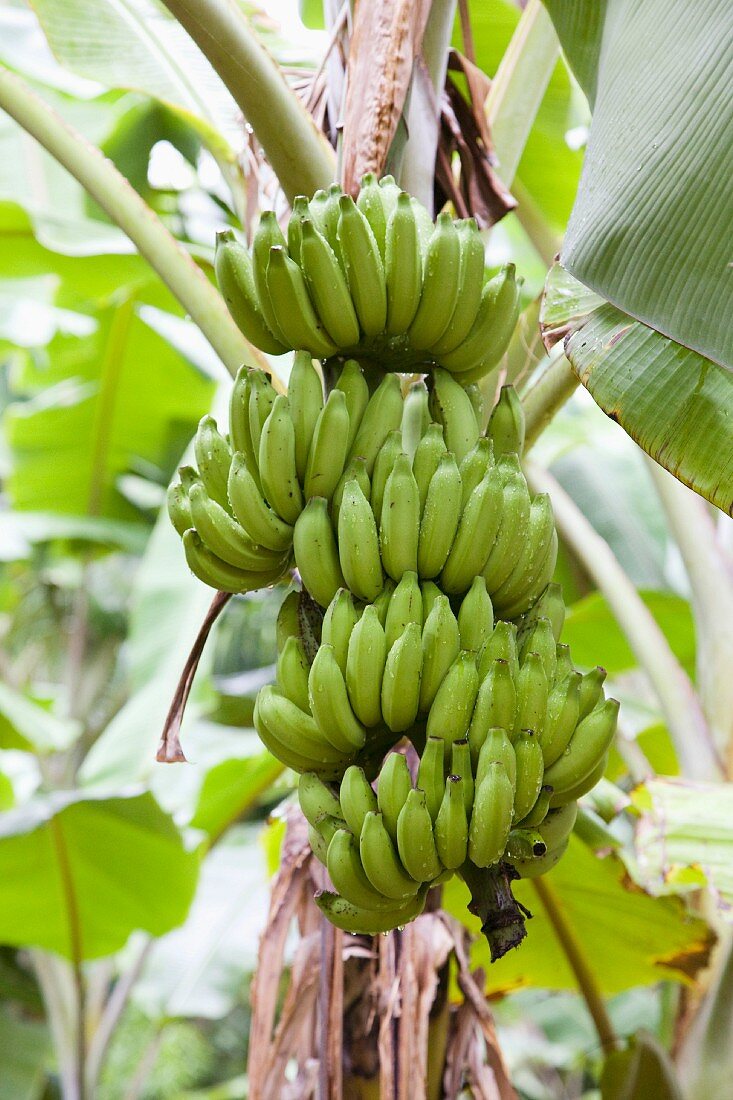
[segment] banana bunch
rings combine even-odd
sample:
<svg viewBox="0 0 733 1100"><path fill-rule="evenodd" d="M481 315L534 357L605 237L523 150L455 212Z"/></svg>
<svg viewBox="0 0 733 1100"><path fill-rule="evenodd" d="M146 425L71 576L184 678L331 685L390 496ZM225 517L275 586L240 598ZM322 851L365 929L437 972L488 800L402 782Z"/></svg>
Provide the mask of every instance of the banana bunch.
<svg viewBox="0 0 733 1100"><path fill-rule="evenodd" d="M435 224L422 204L399 189L390 175L379 181L371 174L364 177L356 202L336 184L327 191L318 191L310 201L304 196L296 198L285 235L271 210L263 213L249 253L228 230L218 235L215 264L218 283L235 322L250 341L269 354L281 354L290 349L305 349L318 359L355 355L377 360L382 369L409 370L421 364L439 364L469 386L494 368L506 349L518 316L520 286L511 263L484 283L484 246L474 219L454 222L446 212L439 215Z"/></svg>

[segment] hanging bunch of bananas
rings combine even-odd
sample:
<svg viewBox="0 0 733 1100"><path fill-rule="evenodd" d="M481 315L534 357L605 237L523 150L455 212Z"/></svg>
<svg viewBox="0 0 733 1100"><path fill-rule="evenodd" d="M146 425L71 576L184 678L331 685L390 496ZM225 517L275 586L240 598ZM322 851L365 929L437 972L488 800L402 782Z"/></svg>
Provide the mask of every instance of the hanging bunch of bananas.
<svg viewBox="0 0 733 1100"><path fill-rule="evenodd" d="M445 212L434 223L423 205L399 189L390 175L378 182L372 175L365 176L356 202L336 184L311 198L296 198L285 236L272 211L263 212L249 253L228 230L217 237L216 276L232 316L244 335L261 350L276 355L292 349L306 349L317 359L351 355L376 360L381 368L404 371L438 364L458 376L464 385L477 381L497 365L507 346L519 312L519 285L511 263L484 284L484 246L474 219L455 221Z"/></svg>
<svg viewBox="0 0 733 1100"><path fill-rule="evenodd" d="M480 430L482 414L468 392L443 370L433 370L428 383L414 383L404 400L397 375L387 373L371 395L362 367L352 360L345 364L326 401L319 376L308 353L295 356L287 397L277 394L263 371L240 371L232 390L228 441L218 431L212 417L203 418L196 437L197 471L186 467L169 493L169 513L183 540L187 560L194 574L217 589L239 593L273 583L295 564L309 593L324 608L340 588L347 587L361 600L372 602L409 571L434 581L450 595L464 593L480 574L499 614L513 620L532 605L553 575L558 543L548 496L531 496L519 462L523 430L521 407L512 388L504 389L484 435Z"/></svg>

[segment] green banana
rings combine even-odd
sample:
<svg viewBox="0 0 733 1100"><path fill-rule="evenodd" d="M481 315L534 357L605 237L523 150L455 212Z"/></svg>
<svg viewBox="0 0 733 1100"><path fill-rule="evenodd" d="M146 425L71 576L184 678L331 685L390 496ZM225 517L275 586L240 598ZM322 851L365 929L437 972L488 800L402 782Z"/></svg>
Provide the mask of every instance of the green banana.
<svg viewBox="0 0 733 1100"><path fill-rule="evenodd" d="M500 761L504 766L512 787L516 788L517 774L517 766L515 749L506 730L497 728L491 728L480 746L477 755L474 750L474 743L469 734L469 742L471 749L472 760L475 771L475 783L478 788L488 772L490 764L495 761Z"/></svg>
<svg viewBox="0 0 733 1100"><path fill-rule="evenodd" d="M346 589L341 588L327 608L323 619L321 641L333 647L335 657L341 671L345 674L346 670L348 649L351 634L358 620L358 616L351 593Z"/></svg>
<svg viewBox="0 0 733 1100"><path fill-rule="evenodd" d="M323 498L313 497L306 505L295 524L293 534L293 545L295 561L305 587L316 602L322 607L327 607L338 590L346 585L339 561L339 554L335 536L328 512L328 502Z"/></svg>
<svg viewBox="0 0 733 1100"><path fill-rule="evenodd" d="M514 568L517 558L517 548L525 541L530 513L530 496L526 481L516 459L515 468L510 470L502 488L501 517L498 533L483 568L482 573L490 593L496 592L508 578ZM503 470L507 470L506 459L502 459Z"/></svg>
<svg viewBox="0 0 733 1100"><path fill-rule="evenodd" d="M540 744L536 733L530 730L522 729L514 741L514 747L516 762L516 786L514 798L514 820L519 821L523 820L534 806L543 783L544 765ZM546 783L551 784L549 778Z"/></svg>
<svg viewBox="0 0 733 1100"><path fill-rule="evenodd" d="M550 810L542 823L537 827L549 850L555 849L568 838L574 827L578 812L578 805L576 801L569 801L559 808Z"/></svg>
<svg viewBox="0 0 733 1100"><path fill-rule="evenodd" d="M552 794L552 787L548 785L543 785L540 789L536 802L524 819L520 819L518 823L522 828L537 828L545 819L549 810L551 796Z"/></svg>
<svg viewBox="0 0 733 1100"><path fill-rule="evenodd" d="M359 193L356 202L357 206L368 222L378 246L381 257L384 261L386 249L387 218L383 201L383 193L379 187L377 178L374 173L366 173L361 180Z"/></svg>
<svg viewBox="0 0 733 1100"><path fill-rule="evenodd" d="M235 379L230 396L229 409L229 433L231 447L234 453L242 453L252 476L259 486L259 475L257 455L253 446L249 423L250 381L249 374L249 368L242 366L239 370Z"/></svg>
<svg viewBox="0 0 733 1100"><path fill-rule="evenodd" d="M445 744L442 738L432 736L427 738L424 750L421 756L417 776L417 787L425 792L429 812L432 820L436 820L444 796L445 778Z"/></svg>
<svg viewBox="0 0 733 1100"><path fill-rule="evenodd" d="M473 382L464 386L472 406L480 430L483 430L484 425L488 418L486 414L486 404L481 386L477 383Z"/></svg>
<svg viewBox="0 0 733 1100"><path fill-rule="evenodd" d="M401 424L403 411L403 401L399 379L396 374L388 373L371 396L361 421L358 432L349 452L349 458L360 456L365 459L368 473L371 477L375 461L379 451L390 432L399 428Z"/></svg>
<svg viewBox="0 0 733 1100"><path fill-rule="evenodd" d="M326 865L331 880L338 893L354 906L371 911L395 910L394 900L388 898L374 890L364 872L360 858L358 844L351 832L344 828L336 831L328 847Z"/></svg>
<svg viewBox="0 0 733 1100"><path fill-rule="evenodd" d="M340 213L339 204L343 193L339 184L333 182L327 192L327 198L323 210L324 215L323 234L337 256L343 268L344 260L338 235L338 225Z"/></svg>
<svg viewBox="0 0 733 1100"><path fill-rule="evenodd" d="M557 584L549 584L539 598L524 615L518 627L520 642L527 635L539 619L545 618L550 621L555 642L559 642L565 619L565 608L561 586Z"/></svg>
<svg viewBox="0 0 733 1100"><path fill-rule="evenodd" d="M349 417L349 425L347 445L347 452L351 449L364 413L369 401L369 388L359 363L352 359L346 361L340 373L335 389L342 391L345 396L347 409Z"/></svg>
<svg viewBox="0 0 733 1100"><path fill-rule="evenodd" d="M252 263L248 250L237 241L232 230L225 230L216 233L215 271L218 285L230 313L241 332L254 345L269 354L280 355L289 349L278 340L266 322L255 285Z"/></svg>
<svg viewBox="0 0 733 1100"><path fill-rule="evenodd" d="M443 595L437 585L431 581L421 581L421 590L423 601L423 626L425 623L430 613L439 597Z"/></svg>
<svg viewBox="0 0 733 1100"><path fill-rule="evenodd" d="M249 375L249 434L252 451L255 461L257 461L262 430L277 396L277 392L272 385L269 376L262 370L250 370ZM259 477L259 469L256 476Z"/></svg>
<svg viewBox="0 0 733 1100"><path fill-rule="evenodd" d="M412 462L419 443L428 429L430 422L428 391L423 380L411 384L404 399L401 427L402 435L402 448Z"/></svg>
<svg viewBox="0 0 733 1100"><path fill-rule="evenodd" d="M521 456L524 447L525 431L525 419L522 404L513 386L507 385L501 388L499 399L490 416L486 434L492 441L495 458L508 453L513 453Z"/></svg>
<svg viewBox="0 0 733 1100"><path fill-rule="evenodd" d="M308 204L308 215L319 232L325 237L326 215L326 210L329 200L328 192L324 189L318 189Z"/></svg>
<svg viewBox="0 0 733 1100"><path fill-rule="evenodd" d="M460 464L460 470L462 489L461 507L464 508L472 492L481 482L490 468L493 464L493 454L490 440L482 436L466 454Z"/></svg>
<svg viewBox="0 0 733 1100"><path fill-rule="evenodd" d="M517 321L519 309L519 286L515 277L515 268L513 264L508 264L484 286L477 315L468 335L456 349L441 356L441 361L446 370L461 375L461 381L474 382L491 370L504 354Z"/></svg>
<svg viewBox="0 0 733 1100"><path fill-rule="evenodd" d="M307 461L304 483L305 498L310 499L315 496L323 497L330 501L343 472L348 451L349 415L345 392L335 387L329 395L316 423Z"/></svg>
<svg viewBox="0 0 733 1100"><path fill-rule="evenodd" d="M557 804L557 799L583 781L596 767L599 759L605 756L613 740L615 734L619 704L615 699L606 699L580 721L564 753L545 773L545 782L553 786L553 803Z"/></svg>
<svg viewBox="0 0 733 1100"><path fill-rule="evenodd" d="M311 299L322 325L330 340L340 349L354 347L359 343L360 335L359 323L344 272L332 247L310 219L302 222L300 263Z"/></svg>
<svg viewBox="0 0 733 1100"><path fill-rule="evenodd" d="M323 736L338 750L347 754L363 747L366 739L366 731L356 717L350 705L345 679L336 658L334 647L328 644L321 644L310 668L308 689L311 712Z"/></svg>
<svg viewBox="0 0 733 1100"><path fill-rule="evenodd" d="M291 419L288 398L278 394L262 430L259 447L259 467L264 495L274 511L287 523L294 524L303 508L303 496L298 479L295 458L295 436L293 423Z"/></svg>
<svg viewBox="0 0 733 1100"><path fill-rule="evenodd" d="M435 822L434 833L437 852L442 865L449 870L454 870L460 867L466 860L468 848L468 823L463 790L464 778L450 774L447 778L443 795Z"/></svg>
<svg viewBox="0 0 733 1100"><path fill-rule="evenodd" d="M341 568L348 586L358 598L371 602L379 595L383 586L382 567L376 523L370 504L356 480L352 480L345 486L338 518L338 550Z"/></svg>
<svg viewBox="0 0 733 1100"><path fill-rule="evenodd" d="M252 252L252 274L259 306L267 326L281 346L290 346L278 323L277 310L271 301L267 283L267 271L271 247L275 246L286 247L286 242L279 225L274 211L270 210L261 212L260 221L253 237Z"/></svg>
<svg viewBox="0 0 733 1100"><path fill-rule="evenodd" d="M460 653L447 672L438 689L429 712L427 722L427 736L441 737L448 745L466 737L477 696L479 685L478 675L473 654L464 651Z"/></svg>
<svg viewBox="0 0 733 1100"><path fill-rule="evenodd" d="M453 455L447 451L441 458L430 482L419 527L417 561L418 571L421 577L430 578L438 576L446 562L454 542L461 516L461 502L462 492L461 477Z"/></svg>
<svg viewBox="0 0 733 1100"><path fill-rule="evenodd" d="M377 792L378 808L385 826L393 841L397 841L397 824L400 813L412 788L412 783L406 757L397 750L388 754L382 765L377 782Z"/></svg>
<svg viewBox="0 0 733 1100"><path fill-rule="evenodd" d="M362 768L356 765L351 765L346 770L341 781L339 795L340 811L345 819L348 826L356 838L360 837L365 817L370 812L376 812L378 808L376 795Z"/></svg>
<svg viewBox="0 0 733 1100"><path fill-rule="evenodd" d="M301 811L308 822L315 827L320 818L327 815L336 820L340 820L343 816L339 799L330 787L315 772L307 772L300 775L298 786L298 798Z"/></svg>
<svg viewBox="0 0 733 1100"><path fill-rule="evenodd" d="M382 626L385 626L387 613L392 594L394 592L395 584L389 577L384 577L384 585L382 591L372 603Z"/></svg>
<svg viewBox="0 0 733 1100"><path fill-rule="evenodd" d="M288 562L287 555L283 558L280 565L267 571L256 571L242 569L225 562L205 546L200 536L194 529L186 531L182 538L186 561L192 572L203 582L220 591L239 593L271 586L281 579L287 570Z"/></svg>
<svg viewBox="0 0 733 1100"><path fill-rule="evenodd" d="M355 479L364 495L371 503L371 486L369 476L366 470L366 464L364 458L355 458L348 461L331 499L331 512L334 529L338 531L338 523L341 505L345 488L350 481Z"/></svg>
<svg viewBox="0 0 733 1100"><path fill-rule="evenodd" d="M492 633L488 638L480 652L478 665L479 675L482 680L495 660L501 659L507 662L510 668L512 677L516 678L519 672L519 661L517 649L517 633L516 626L503 620L498 620Z"/></svg>
<svg viewBox="0 0 733 1100"><path fill-rule="evenodd" d="M386 330L388 335L397 336L407 332L415 317L420 301L423 287L422 262L416 219L410 196L402 191L386 225L385 275L387 302Z"/></svg>
<svg viewBox="0 0 733 1100"><path fill-rule="evenodd" d="M322 411L324 402L322 381L314 366L310 352L299 351L295 354L288 384L288 397L295 436L295 458L298 477L302 484L305 478L308 456L316 426Z"/></svg>
<svg viewBox="0 0 733 1100"><path fill-rule="evenodd" d="M440 585L449 595L467 590L476 575L481 573L496 536L501 516L502 487L493 467L487 473L479 485L472 492L461 516L456 536L441 574Z"/></svg>
<svg viewBox="0 0 733 1100"><path fill-rule="evenodd" d="M307 196L299 195L294 198L290 217L287 228L287 247L290 257L303 269L304 265L302 259L302 228L304 220L310 220L309 202Z"/></svg>
<svg viewBox="0 0 733 1100"><path fill-rule="evenodd" d="M422 662L421 631L417 624L409 623L402 634L387 653L382 685L381 704L383 718L388 728L395 733L405 732L414 724L418 711Z"/></svg>
<svg viewBox="0 0 733 1100"><path fill-rule="evenodd" d="M511 864L521 879L532 879L547 873L558 863L568 846L568 840L564 840L557 848L549 849L543 857L529 859L513 858Z"/></svg>
<svg viewBox="0 0 733 1100"><path fill-rule="evenodd" d="M606 677L606 670L599 665L582 676L579 698L579 719L585 718L596 706L603 695L603 687Z"/></svg>
<svg viewBox="0 0 733 1100"><path fill-rule="evenodd" d="M285 695L302 711L310 713L310 707L308 689L309 665L301 639L291 636L286 641L278 655L277 668L277 681L278 685Z"/></svg>
<svg viewBox="0 0 733 1100"><path fill-rule="evenodd" d="M591 772L587 774L585 778L579 781L574 787L553 793L550 803L551 810L564 806L567 802L577 800L587 793L603 778L607 763L608 754L605 754L598 762Z"/></svg>
<svg viewBox="0 0 733 1100"><path fill-rule="evenodd" d="M308 835L309 843L313 852L323 865L326 867L328 847L336 832L343 827L343 820L327 814L319 814L314 823L308 822Z"/></svg>
<svg viewBox="0 0 733 1100"><path fill-rule="evenodd" d="M394 844L379 812L370 812L365 816L360 837L360 854L365 872L374 889L388 897L398 900L403 900L417 894L420 884L410 876L402 865Z"/></svg>
<svg viewBox="0 0 733 1100"><path fill-rule="evenodd" d="M352 631L349 640L346 667L346 679L350 702L359 721L368 728L378 725L382 720L381 700L382 684L387 653L387 644L384 630L374 605L368 605Z"/></svg>
<svg viewBox="0 0 733 1100"><path fill-rule="evenodd" d="M381 911L370 910L353 905L344 898L327 891L321 891L315 895L316 904L330 922L347 933L373 936L387 933L396 928L401 928L415 919L424 910L427 889L423 888L403 906L391 910Z"/></svg>
<svg viewBox="0 0 733 1100"><path fill-rule="evenodd" d="M339 200L338 239L349 288L362 331L369 338L384 332L387 316L387 298L384 267L377 243L368 221L349 196L343 194Z"/></svg>
<svg viewBox="0 0 733 1100"><path fill-rule="evenodd" d="M463 787L466 810L469 814L473 803L475 788L472 765L470 745L466 737L453 742L451 749L450 773L463 779Z"/></svg>
<svg viewBox="0 0 733 1100"><path fill-rule="evenodd" d="M263 548L252 542L239 525L222 507L209 497L203 485L195 484L188 493L193 524L205 546L225 563L236 568L253 572L270 572L287 560L287 555Z"/></svg>
<svg viewBox="0 0 733 1100"><path fill-rule="evenodd" d="M512 604L504 606L503 613L506 618L516 619L529 609L546 588L554 573L558 554L558 535L553 525L545 544L544 553L539 553L533 567L525 589L520 593Z"/></svg>
<svg viewBox="0 0 733 1100"><path fill-rule="evenodd" d="M484 258L484 244L475 221L473 218L455 223L460 245L460 268L459 279L460 291L449 323L442 336L431 345L431 353L438 358L458 348L467 337L476 319L480 305L483 286Z"/></svg>
<svg viewBox="0 0 733 1100"><path fill-rule="evenodd" d="M381 556L385 571L397 582L407 570L417 572L417 560L420 519L418 490L409 459L404 453L398 456L386 484L382 506L379 536Z"/></svg>
<svg viewBox="0 0 733 1100"><path fill-rule="evenodd" d="M419 712L425 714L430 710L444 677L459 655L460 649L460 635L457 621L451 609L449 599L443 594L439 594L424 623L422 635L422 671L419 701Z"/></svg>
<svg viewBox="0 0 733 1100"><path fill-rule="evenodd" d="M547 494L539 494L532 500L525 539L522 548L506 581L491 592L494 607L503 617L508 618L507 609L516 607L518 601L527 605L518 607L517 615L525 610L534 601L527 597L536 578L537 566L543 562L554 537L556 543L556 536L552 507Z"/></svg>
<svg viewBox="0 0 733 1100"><path fill-rule="evenodd" d="M300 617L299 613L300 593L296 591L291 591L286 595L279 608L276 623L276 643L278 652L283 648L289 637L300 638Z"/></svg>
<svg viewBox="0 0 733 1100"><path fill-rule="evenodd" d="M477 441L479 436L479 428L471 402L465 390L452 376L447 370L436 368L431 373L430 410L434 420L443 425L446 448L453 452L459 465Z"/></svg>
<svg viewBox="0 0 733 1100"><path fill-rule="evenodd" d="M511 827L514 801L514 791L504 766L500 761L492 761L480 786L476 789L469 827L469 859L478 867L487 867L497 862L503 854Z"/></svg>
<svg viewBox="0 0 733 1100"><path fill-rule="evenodd" d="M218 431L214 418L208 415L201 418L194 441L194 451L200 478L209 497L227 511L231 511L227 493L227 484L232 455L228 443Z"/></svg>
<svg viewBox="0 0 733 1100"><path fill-rule="evenodd" d="M458 616L458 623L462 649L475 653L479 652L488 638L492 634L494 625L493 616L493 608L483 576L475 577L467 593L463 598Z"/></svg>
<svg viewBox="0 0 733 1100"><path fill-rule="evenodd" d="M540 738L543 734L546 721L549 687L541 657L535 653L529 653L522 664L516 680L517 704L514 727L514 733L524 730L530 730Z"/></svg>
<svg viewBox="0 0 733 1100"><path fill-rule="evenodd" d="M273 246L270 250L266 276L266 282L271 304L277 315L279 328L291 348L307 350L319 358L327 358L338 350L326 331L311 302L303 274L297 264L288 257L285 247Z"/></svg>
<svg viewBox="0 0 733 1100"><path fill-rule="evenodd" d="M378 453L373 469L371 484L372 488L370 500L375 519L379 523L381 515L386 484L394 466L397 456L402 453L402 432L398 429L390 432Z"/></svg>
<svg viewBox="0 0 733 1100"><path fill-rule="evenodd" d="M182 537L185 531L194 527L187 490L180 482L170 485L167 491L167 509L170 520L178 534Z"/></svg>
<svg viewBox="0 0 733 1100"><path fill-rule="evenodd" d="M389 602L385 623L385 630L387 647L388 651L410 623L415 623L422 629L423 618L422 601L422 594L416 572L406 572L396 586Z"/></svg>
<svg viewBox="0 0 733 1100"><path fill-rule="evenodd" d="M336 780L351 761L354 753L346 754L337 750L326 740L312 717L301 710L272 685L267 685L258 692L255 704L253 721L259 736L266 748L283 763L299 772L314 772L325 780Z"/></svg>
<svg viewBox="0 0 733 1100"><path fill-rule="evenodd" d="M485 675L481 678L468 735L475 760L490 730L496 728L513 732L516 710L516 688L509 663L502 659L496 659L489 665Z"/></svg>
<svg viewBox="0 0 733 1100"><path fill-rule="evenodd" d="M266 502L251 472L245 457L241 452L236 452L233 457L228 480L228 495L235 518L253 541L265 548L282 552L290 548L293 541L293 526L282 519Z"/></svg>
<svg viewBox="0 0 733 1100"><path fill-rule="evenodd" d="M420 882L428 882L438 877L444 870L439 858L433 832L433 824L427 807L425 793L420 790L411 788L398 817L397 826L397 843L400 861L410 877Z"/></svg>
<svg viewBox="0 0 733 1100"><path fill-rule="evenodd" d="M554 683L557 666L556 643L551 622L547 617L537 618L529 630L518 633L519 651L522 658L531 651L538 654L541 658L548 684Z"/></svg>
<svg viewBox="0 0 733 1100"><path fill-rule="evenodd" d="M545 728L539 736L546 768L555 763L564 753L580 719L580 691L582 678L579 672L573 671L561 681L556 681L549 695Z"/></svg>
<svg viewBox="0 0 733 1100"><path fill-rule="evenodd" d="M429 424L418 444L412 462L413 473L418 487L421 515L424 508L431 481L439 465L441 458L447 454L447 449L443 436L443 425L434 422Z"/></svg>
<svg viewBox="0 0 733 1100"><path fill-rule="evenodd" d="M449 214L444 212L439 215L429 243L423 269L422 291L417 311L408 332L410 346L419 350L430 349L444 334L451 320L460 292L461 247L458 233Z"/></svg>

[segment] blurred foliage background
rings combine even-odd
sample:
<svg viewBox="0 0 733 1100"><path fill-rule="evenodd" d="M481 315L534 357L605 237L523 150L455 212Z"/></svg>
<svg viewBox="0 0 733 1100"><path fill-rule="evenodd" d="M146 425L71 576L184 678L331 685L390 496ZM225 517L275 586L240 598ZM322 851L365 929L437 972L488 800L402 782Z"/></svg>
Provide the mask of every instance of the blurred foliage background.
<svg viewBox="0 0 733 1100"><path fill-rule="evenodd" d="M227 1100L246 1096L248 989L267 906L266 822L294 787L250 729L253 695L273 675L274 623L283 590L232 599L207 646L182 731L189 765L155 765L155 748L177 679L212 595L190 576L161 503L201 416L224 407L229 378L202 336L127 239L59 166L4 114L0 140L0 810L0 1100L40 1100L61 1095L73 1055L73 1011L83 990L90 1094L104 1100ZM211 278L214 235L227 225L250 224L264 195L283 203L225 89L155 0L118 5L90 0L7 0L0 9L0 59L109 156ZM679 1005L711 944L709 926L674 897L657 898L628 883L644 881L626 793L652 772L675 776L679 768L659 703L601 592L572 548L564 545L558 572L570 608L565 635L580 666L604 665L623 705L620 742L609 769L617 801L589 803L586 829L551 878L563 908L578 927L619 1036L645 1028L669 1046ZM690 677L696 674L696 637L688 581L641 452L581 391L561 411L534 451L612 549ZM546 917L537 906L526 947L487 971L487 985L516 1087L524 1098L598 1097L599 1043ZM529 316L567 221L576 191L589 119L587 103L562 60L558 60L521 160L515 187L523 206L491 232L488 263L514 260L524 275ZM304 84L317 67L325 42L317 4L296 5L273 3L247 12L292 81ZM507 0L471 5L477 64L494 73L521 13ZM534 342L515 345L511 368L518 376L542 356ZM464 898L448 894L446 907L465 916ZM700 884L694 877L673 886L682 893Z"/></svg>

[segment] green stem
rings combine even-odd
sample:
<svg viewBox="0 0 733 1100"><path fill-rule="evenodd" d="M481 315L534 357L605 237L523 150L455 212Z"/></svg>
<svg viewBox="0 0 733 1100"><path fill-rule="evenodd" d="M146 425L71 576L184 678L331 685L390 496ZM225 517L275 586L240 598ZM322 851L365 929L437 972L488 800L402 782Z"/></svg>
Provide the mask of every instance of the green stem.
<svg viewBox="0 0 733 1100"><path fill-rule="evenodd" d="M275 61L254 33L242 11L233 0L164 0L166 5L214 67L252 127L290 202L299 194L312 195L317 189L328 187L335 177L335 159L332 149L299 99L288 86Z"/></svg>
<svg viewBox="0 0 733 1100"><path fill-rule="evenodd" d="M67 169L125 233L158 274L198 326L230 373L234 375L242 363L258 366L266 365L260 354L248 344L233 322L221 297L189 255L111 162L49 106L17 75L0 65L0 106L43 146L55 159Z"/></svg>
<svg viewBox="0 0 733 1100"><path fill-rule="evenodd" d="M579 989L585 1001L599 1037L600 1042L605 1052L609 1052L619 1044L593 972L574 930L566 918L553 887L543 877L532 880L532 884L545 910L578 983Z"/></svg>
<svg viewBox="0 0 733 1100"><path fill-rule="evenodd" d="M571 396L580 384L560 346L558 351L543 374L522 399L525 413L525 453L529 450L560 408Z"/></svg>
<svg viewBox="0 0 733 1100"><path fill-rule="evenodd" d="M558 530L604 595L640 666L647 674L658 699L673 741L683 775L695 780L708 780L719 777L721 768L701 706L692 684L672 651L666 638L607 543L596 531L571 498L548 471L529 464L528 479L533 490L550 493Z"/></svg>
<svg viewBox="0 0 733 1100"><path fill-rule="evenodd" d="M499 65L486 101L485 109L499 163L496 171L506 186L511 186L533 123L559 55L559 43L551 20L540 0L530 0L526 7Z"/></svg>

